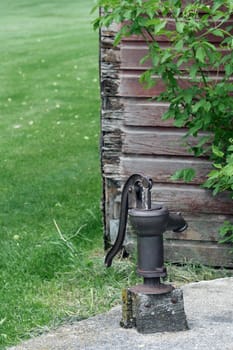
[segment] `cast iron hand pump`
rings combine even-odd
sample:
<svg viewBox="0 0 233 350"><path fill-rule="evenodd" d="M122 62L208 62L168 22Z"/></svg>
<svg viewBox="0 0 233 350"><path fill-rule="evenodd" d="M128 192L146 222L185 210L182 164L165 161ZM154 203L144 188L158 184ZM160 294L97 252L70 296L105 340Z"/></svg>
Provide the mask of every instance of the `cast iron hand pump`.
<svg viewBox="0 0 233 350"><path fill-rule="evenodd" d="M172 286L160 284L160 277L166 277L166 269L164 265L163 233L168 230L172 230L175 232L182 232L187 228L187 224L180 213L175 214L169 213L168 209L161 205L151 206L151 189L153 184L152 179L139 174L133 174L126 182L122 191L120 217L118 233L115 243L106 256L105 263L107 267L111 266L113 259L122 247L125 237L128 214L133 228L137 234L137 240L138 262L137 270L138 274L144 278L144 284L140 288L148 293L165 293L171 290ZM135 208L129 208L129 196L135 195Z"/></svg>

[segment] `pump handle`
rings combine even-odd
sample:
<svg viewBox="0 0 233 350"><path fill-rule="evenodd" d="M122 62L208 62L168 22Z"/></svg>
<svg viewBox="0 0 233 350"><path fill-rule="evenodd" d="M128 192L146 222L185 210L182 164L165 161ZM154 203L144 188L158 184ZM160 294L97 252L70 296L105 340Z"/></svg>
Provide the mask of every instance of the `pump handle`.
<svg viewBox="0 0 233 350"><path fill-rule="evenodd" d="M116 240L114 244L110 250L107 254L105 258L105 266L110 267L113 259L120 250L122 247L124 241L126 230L127 221L128 213L128 194L131 187L134 186L138 183L139 183L144 187L149 189L150 190L152 186L152 179L140 174L132 174L128 179L123 187L121 201L119 224L118 232Z"/></svg>

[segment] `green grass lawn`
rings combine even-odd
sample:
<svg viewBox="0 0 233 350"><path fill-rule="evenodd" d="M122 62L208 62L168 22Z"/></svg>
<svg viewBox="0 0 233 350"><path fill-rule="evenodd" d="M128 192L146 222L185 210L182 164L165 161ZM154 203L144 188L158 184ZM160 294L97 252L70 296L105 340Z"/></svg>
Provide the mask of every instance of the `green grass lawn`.
<svg viewBox="0 0 233 350"><path fill-rule="evenodd" d="M79 280L74 277L79 273L83 275L88 259L81 257L84 251L93 250L101 241L102 233L100 207L99 124L98 55L98 34L93 32L91 23L90 12L94 2L90 0L54 0L50 2L43 0L10 0L0 2L0 50L1 54L0 75L0 197L0 232L1 236L0 263L0 344L4 345L13 343L33 329L49 324L57 318L69 316L75 311L79 315L79 304L83 304L79 299L78 290ZM61 241L55 222L68 242ZM80 317L85 316L86 301L80 312Z"/></svg>
<svg viewBox="0 0 233 350"><path fill-rule="evenodd" d="M122 287L135 282L134 268L131 262L115 261L113 267L107 271L103 265L103 246L100 204L101 198L101 183L99 153L99 124L98 57L98 34L92 31L90 12L94 2L90 0L16 0L0 1L0 50L1 54L0 75L0 216L0 235L1 239L0 262L0 348L16 343L22 339L44 331L65 321L76 320L104 311L120 301ZM187 269L179 273L178 280L187 281L199 279L211 278L209 270L201 269L198 276ZM176 275L171 268L171 277Z"/></svg>

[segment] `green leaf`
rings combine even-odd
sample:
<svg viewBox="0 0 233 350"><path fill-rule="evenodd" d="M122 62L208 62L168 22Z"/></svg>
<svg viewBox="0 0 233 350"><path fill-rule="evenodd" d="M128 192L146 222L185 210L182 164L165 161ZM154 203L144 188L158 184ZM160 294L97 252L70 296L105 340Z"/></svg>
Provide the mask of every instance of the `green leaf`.
<svg viewBox="0 0 233 350"><path fill-rule="evenodd" d="M173 117L173 115L172 115L170 110L166 111L163 115L161 119L164 121L169 119Z"/></svg>
<svg viewBox="0 0 233 350"><path fill-rule="evenodd" d="M214 163L213 166L218 169L222 169L222 165L220 164Z"/></svg>
<svg viewBox="0 0 233 350"><path fill-rule="evenodd" d="M183 22L177 22L176 25L176 29L178 33L183 33L184 31L185 23Z"/></svg>
<svg viewBox="0 0 233 350"><path fill-rule="evenodd" d="M188 104L190 104L191 103L194 96L194 93L192 89L186 89L188 90L184 90L183 95L184 101Z"/></svg>
<svg viewBox="0 0 233 350"><path fill-rule="evenodd" d="M141 57L139 64L140 62L140 65L144 64L145 62L151 59L150 55L148 55L150 54L146 55L142 58Z"/></svg>
<svg viewBox="0 0 233 350"><path fill-rule="evenodd" d="M206 53L205 49L201 46L199 47L198 48L196 52L196 59L202 63L205 63Z"/></svg>
<svg viewBox="0 0 233 350"><path fill-rule="evenodd" d="M231 62L225 66L225 71L227 76L230 77L232 75L233 71L233 63Z"/></svg>
<svg viewBox="0 0 233 350"><path fill-rule="evenodd" d="M192 112L195 113L201 108L203 108L205 105L206 101L204 100L205 99L201 100L196 103L192 106Z"/></svg>
<svg viewBox="0 0 233 350"><path fill-rule="evenodd" d="M208 135L204 135L206 136L201 136L197 145L198 149L199 148L203 146L210 140L210 136Z"/></svg>
<svg viewBox="0 0 233 350"><path fill-rule="evenodd" d="M182 169L175 172L171 177L172 180L179 180L181 179L185 181L185 182L189 182L192 181L196 174L195 170L192 168L184 168L186 169Z"/></svg>
<svg viewBox="0 0 233 350"><path fill-rule="evenodd" d="M165 28L167 21L168 20L162 20L158 18L152 18L154 19L150 19L146 21L145 25L146 27L151 26L153 26L153 32L156 36L157 35Z"/></svg>
<svg viewBox="0 0 233 350"><path fill-rule="evenodd" d="M175 48L178 52L179 51L183 49L184 45L184 41L185 40L181 39L176 43Z"/></svg>
<svg viewBox="0 0 233 350"><path fill-rule="evenodd" d="M211 35L212 34L219 37L224 37L224 34L222 30L220 29L215 29L211 31Z"/></svg>
<svg viewBox="0 0 233 350"><path fill-rule="evenodd" d="M189 72L191 79L195 80L194 79L196 78L198 70L199 70L199 66L197 64L193 64L190 68Z"/></svg>
<svg viewBox="0 0 233 350"><path fill-rule="evenodd" d="M142 74L141 75L139 79L140 83L144 84L144 87L148 89L149 89L155 85L157 80L153 79L153 72L150 70L148 70L146 71Z"/></svg>
<svg viewBox="0 0 233 350"><path fill-rule="evenodd" d="M170 51L166 50L167 51L164 51L161 57L161 64L165 63L167 61L172 57L172 53Z"/></svg>
<svg viewBox="0 0 233 350"><path fill-rule="evenodd" d="M180 117L178 120L177 118L174 122L174 126L178 127L182 127L185 126L187 120L182 118L182 120Z"/></svg>
<svg viewBox="0 0 233 350"><path fill-rule="evenodd" d="M208 175L208 177L211 181L217 178L218 178L220 173L219 174L219 170L212 170Z"/></svg>
<svg viewBox="0 0 233 350"><path fill-rule="evenodd" d="M218 146L212 145L212 151L214 155L220 158L223 158L224 157L224 153L217 147Z"/></svg>
<svg viewBox="0 0 233 350"><path fill-rule="evenodd" d="M225 242L233 243L233 223L229 222L230 221L225 221L223 225L220 228L220 233L219 231L221 238L222 236L222 240L220 240L220 243L227 243Z"/></svg>

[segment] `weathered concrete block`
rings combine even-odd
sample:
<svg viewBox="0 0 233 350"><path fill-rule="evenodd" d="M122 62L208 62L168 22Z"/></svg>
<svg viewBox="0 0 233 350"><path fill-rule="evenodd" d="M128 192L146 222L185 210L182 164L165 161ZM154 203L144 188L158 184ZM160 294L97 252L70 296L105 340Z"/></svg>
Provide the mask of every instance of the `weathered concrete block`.
<svg viewBox="0 0 233 350"><path fill-rule="evenodd" d="M123 299L121 326L127 328L135 327L139 333L145 333L166 332L183 331L188 329L186 317L184 309L183 294L181 289L174 289L170 292L163 294L146 294L136 291L132 288L123 291Z"/></svg>

